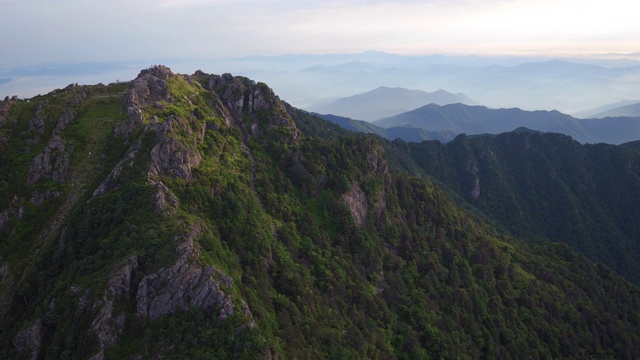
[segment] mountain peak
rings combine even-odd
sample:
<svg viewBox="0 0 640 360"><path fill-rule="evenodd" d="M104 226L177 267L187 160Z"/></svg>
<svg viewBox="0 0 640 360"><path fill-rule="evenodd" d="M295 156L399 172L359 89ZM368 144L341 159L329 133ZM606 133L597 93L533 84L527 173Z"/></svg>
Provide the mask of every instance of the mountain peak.
<svg viewBox="0 0 640 360"><path fill-rule="evenodd" d="M432 92L428 92L420 90L413 90L400 87L381 86L370 91L335 100L329 103L317 104L306 109L316 113L337 115L355 119L369 121L374 121L378 119L406 112L431 103L442 105L455 103L476 104L463 94L453 94L442 89Z"/></svg>
<svg viewBox="0 0 640 360"><path fill-rule="evenodd" d="M163 80L167 80L170 77L174 75L172 71L167 67L163 65L154 65L146 69L141 70L141 71L137 77L138 78L144 77L146 75L150 75L154 76Z"/></svg>

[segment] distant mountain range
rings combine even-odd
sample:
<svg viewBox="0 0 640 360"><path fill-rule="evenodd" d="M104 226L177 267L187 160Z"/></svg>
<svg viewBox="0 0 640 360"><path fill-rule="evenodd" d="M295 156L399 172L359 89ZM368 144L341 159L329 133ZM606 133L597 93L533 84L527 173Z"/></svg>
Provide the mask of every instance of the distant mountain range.
<svg viewBox="0 0 640 360"><path fill-rule="evenodd" d="M633 107L630 109L625 109L627 106L640 104L640 100L624 100L616 103L608 104L591 109L574 113L572 113L572 116L583 119L594 118L601 118L615 116L640 116L640 111L633 111Z"/></svg>
<svg viewBox="0 0 640 360"><path fill-rule="evenodd" d="M455 133L478 134L488 133L493 134L510 131L520 127L525 127L540 131L566 134L583 143L596 143L603 142L613 144L619 144L640 139L640 118L619 117L602 119L578 119L556 111L525 111L517 108L505 109L492 109L482 106L469 106L461 104L453 104L442 106L430 104L408 112L372 122L376 125L384 128L399 127L413 127L425 129L432 131L450 131Z"/></svg>
<svg viewBox="0 0 640 360"><path fill-rule="evenodd" d="M594 115L593 118L619 117L640 117L640 102L632 104L623 106L611 109Z"/></svg>
<svg viewBox="0 0 640 360"><path fill-rule="evenodd" d="M347 130L362 133L374 134L386 139L391 140L399 138L405 141L416 142L420 142L426 140L437 140L441 142L447 142L453 139L458 134L449 130L431 131L425 129L408 126L401 126L386 128L380 127L366 121L352 119L344 117L329 114L324 115L313 113L313 114L338 125Z"/></svg>
<svg viewBox="0 0 640 360"><path fill-rule="evenodd" d="M408 56L371 52L361 54L291 55L237 59L228 64L241 70L242 74L270 84L281 96L295 106L305 108L331 97L342 97L364 92L383 84L387 86L424 90L443 89L455 93L461 92L480 104L494 108L507 107L516 107L529 110L540 109L572 113L600 105L637 97L640 86L640 62L632 56L620 56L616 59L574 58L555 59L530 57L431 56Z"/></svg>
<svg viewBox="0 0 640 360"><path fill-rule="evenodd" d="M478 104L462 93L454 94L441 89L433 92L427 92L419 90L410 90L405 88L381 86L373 90L347 97L339 98L330 102L313 105L305 109L320 114L331 114L359 120L372 121L402 113L429 104L447 105L448 104L461 103L471 105Z"/></svg>

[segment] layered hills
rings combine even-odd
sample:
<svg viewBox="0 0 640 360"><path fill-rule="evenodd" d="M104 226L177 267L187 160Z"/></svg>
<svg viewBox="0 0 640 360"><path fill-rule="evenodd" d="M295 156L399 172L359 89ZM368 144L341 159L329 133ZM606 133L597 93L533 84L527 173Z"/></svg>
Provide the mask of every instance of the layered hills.
<svg viewBox="0 0 640 360"><path fill-rule="evenodd" d="M601 142L616 144L637 140L640 136L640 118L620 117L601 119L577 119L557 111L525 111L517 108L503 109L492 109L482 106L469 106L461 104L453 104L442 106L430 104L411 111L375 121L372 124L385 128L403 126L417 127L432 131L442 131L447 130L455 133L478 134L488 133L495 134L511 131L519 127L523 127L544 132L552 132L566 134L583 143L596 143Z"/></svg>
<svg viewBox="0 0 640 360"><path fill-rule="evenodd" d="M602 264L596 264L566 246L544 242L521 242L459 207L439 184L392 170L403 160L416 165L416 160L374 137L350 134L338 126L283 103L267 85L246 78L197 72L191 76L175 74L165 67L157 66L143 70L135 80L118 84L70 87L26 100L7 98L0 103L0 260L0 358L426 358L640 358L640 289Z"/></svg>
<svg viewBox="0 0 640 360"><path fill-rule="evenodd" d="M311 106L305 109L311 112L322 114L330 114L349 118L357 120L372 121L406 112L428 104L434 104L443 105L456 103L460 103L474 105L473 101L463 94L453 94L441 89L433 92L428 92L395 87L395 88L382 86L370 91L348 97L340 98L332 101Z"/></svg>

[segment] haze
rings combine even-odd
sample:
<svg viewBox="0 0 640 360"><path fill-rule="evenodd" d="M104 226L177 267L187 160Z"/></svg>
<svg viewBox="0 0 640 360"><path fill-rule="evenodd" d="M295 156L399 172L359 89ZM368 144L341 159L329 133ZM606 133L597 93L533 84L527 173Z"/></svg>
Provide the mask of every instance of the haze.
<svg viewBox="0 0 640 360"><path fill-rule="evenodd" d="M561 58L590 57L627 58L639 50L640 26L632 1L615 0L606 2L569 0L563 1L535 0L510 1L496 0L367 1L363 0L334 1L180 0L104 0L88 1L0 0L0 42L3 48L0 60L0 92L7 95L31 96L60 86L59 72L43 74L36 81L28 70L50 68L65 64L109 64L106 69L82 72L75 78L85 82L128 80L142 67L162 62L176 71L192 73L196 64L209 72L241 72L248 69L246 63L240 65L228 60L250 55L358 53L370 50L406 55L424 55L431 54ZM258 74L269 69L252 68L246 74ZM315 99L323 94L308 94L307 99ZM465 89L445 89L453 92Z"/></svg>

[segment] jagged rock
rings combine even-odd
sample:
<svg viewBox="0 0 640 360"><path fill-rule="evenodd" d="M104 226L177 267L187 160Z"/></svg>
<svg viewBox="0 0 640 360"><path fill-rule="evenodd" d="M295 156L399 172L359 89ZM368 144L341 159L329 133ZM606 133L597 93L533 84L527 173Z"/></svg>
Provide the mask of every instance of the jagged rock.
<svg viewBox="0 0 640 360"><path fill-rule="evenodd" d="M9 112L14 105L18 102L18 100L17 96L14 96L10 98L7 95L4 100L0 102L0 126L3 126L8 118Z"/></svg>
<svg viewBox="0 0 640 360"><path fill-rule="evenodd" d="M4 281L4 278L6 274L7 274L9 269L9 264L6 262L2 262L4 263L0 263L0 283Z"/></svg>
<svg viewBox="0 0 640 360"><path fill-rule="evenodd" d="M474 186L471 190L471 196L475 199L479 198L480 194L481 194L480 189L480 182L478 177L475 178Z"/></svg>
<svg viewBox="0 0 640 360"><path fill-rule="evenodd" d="M104 350L109 347L115 345L118 336L122 331L124 327L126 319L126 315L122 309L114 310L114 305L119 297L128 297L131 289L132 276L138 265L137 259L134 255L128 259L126 264L113 271L110 277L102 300L95 304L94 307L101 307L96 317L90 326L90 330L96 334L100 345L100 352L91 358L101 359L104 355Z"/></svg>
<svg viewBox="0 0 640 360"><path fill-rule="evenodd" d="M42 152L34 158L29 170L27 177L27 186L33 186L41 176L59 183L63 183L69 170L70 157L65 151L65 141L55 134L51 139L49 143Z"/></svg>
<svg viewBox="0 0 640 360"><path fill-rule="evenodd" d="M29 130L33 131L40 134L44 134L45 120L44 109L48 102L41 102L38 106L34 117L30 120L29 125Z"/></svg>
<svg viewBox="0 0 640 360"><path fill-rule="evenodd" d="M58 197L62 194L60 193L62 192L58 191L45 190L43 193L36 191L33 192L29 201L32 205L39 206L45 201L50 198Z"/></svg>
<svg viewBox="0 0 640 360"><path fill-rule="evenodd" d="M186 146L174 137L167 135L175 132L174 127L184 130L188 130L189 134L188 138L193 139L194 135L188 126L184 126L179 118L171 117L166 121L159 125L159 138L156 145L151 149L151 164L149 172L149 177L154 178L160 175L171 176L176 176L186 180L190 180L192 176L191 168L198 167L202 159L200 153Z"/></svg>
<svg viewBox="0 0 640 360"><path fill-rule="evenodd" d="M30 359L34 360L38 358L41 350L42 338L42 323L41 319L37 319L35 323L15 336L13 340L13 345L17 352L23 354L30 352Z"/></svg>
<svg viewBox="0 0 640 360"><path fill-rule="evenodd" d="M240 79L233 77L230 73L226 73L220 76L218 75L211 75L206 87L209 90L216 92L225 105L230 111L233 116L237 119L241 116L244 106L244 91L245 89Z"/></svg>
<svg viewBox="0 0 640 360"><path fill-rule="evenodd" d="M73 122L75 115L73 111L74 110L68 109L59 119L53 132L53 134L58 134L64 130L67 126Z"/></svg>
<svg viewBox="0 0 640 360"><path fill-rule="evenodd" d="M295 143L299 143L301 139L301 134L280 100L265 83L257 83L245 78L235 77L227 73L220 76L211 74L205 88L214 92L228 109L234 120L235 125L239 128L247 141L249 132L245 129L242 113L246 113L254 117L250 128L252 135L258 137L277 128L287 128L292 136L280 139L284 141L291 140ZM265 121L259 122L256 115L261 112L269 112L272 116Z"/></svg>
<svg viewBox="0 0 640 360"><path fill-rule="evenodd" d="M369 165L374 172L384 174L388 173L388 164L384 157L384 148L379 144L377 144L374 149L374 150L367 154L366 160Z"/></svg>
<svg viewBox="0 0 640 360"><path fill-rule="evenodd" d="M163 268L144 277L139 283L136 297L137 303L137 314L151 319L155 319L179 311L183 311L195 307L205 311L220 307L218 318L223 321L234 312L234 306L231 300L231 296L224 293L222 289L232 286L232 279L212 266L202 267L189 259L199 253L194 244L194 239L201 236L201 230L200 226L194 226L189 233L185 235L185 241L176 249L181 256L174 265L168 268Z"/></svg>
<svg viewBox="0 0 640 360"><path fill-rule="evenodd" d="M140 148L141 144L141 140L138 140L130 147L125 157L119 161L106 178L99 185L94 192L92 196L98 196L103 194L115 186L115 182L119 177L121 173L124 166L133 166L133 162Z"/></svg>
<svg viewBox="0 0 640 360"><path fill-rule="evenodd" d="M155 213L165 213L171 215L175 214L177 210L178 206L178 198L170 192L170 191L161 181L157 185L157 190L155 194Z"/></svg>
<svg viewBox="0 0 640 360"><path fill-rule="evenodd" d="M342 199L344 203L348 207L354 218L354 220L357 225L361 225L365 222L368 209L367 199L366 196L360 187L358 183L354 181L351 185L351 189L348 193L343 194Z"/></svg>
<svg viewBox="0 0 640 360"><path fill-rule="evenodd" d="M144 122L143 109L149 105L164 101L171 102L173 101L169 90L166 85L166 80L174 74L167 67L161 66L155 66L141 71L137 78L133 81L130 89L127 93L125 102L127 109L127 118L116 125L114 132L118 136L128 136L139 126Z"/></svg>
<svg viewBox="0 0 640 360"><path fill-rule="evenodd" d="M9 214L7 210L6 210L0 213L0 232L2 232L4 231L9 218Z"/></svg>

